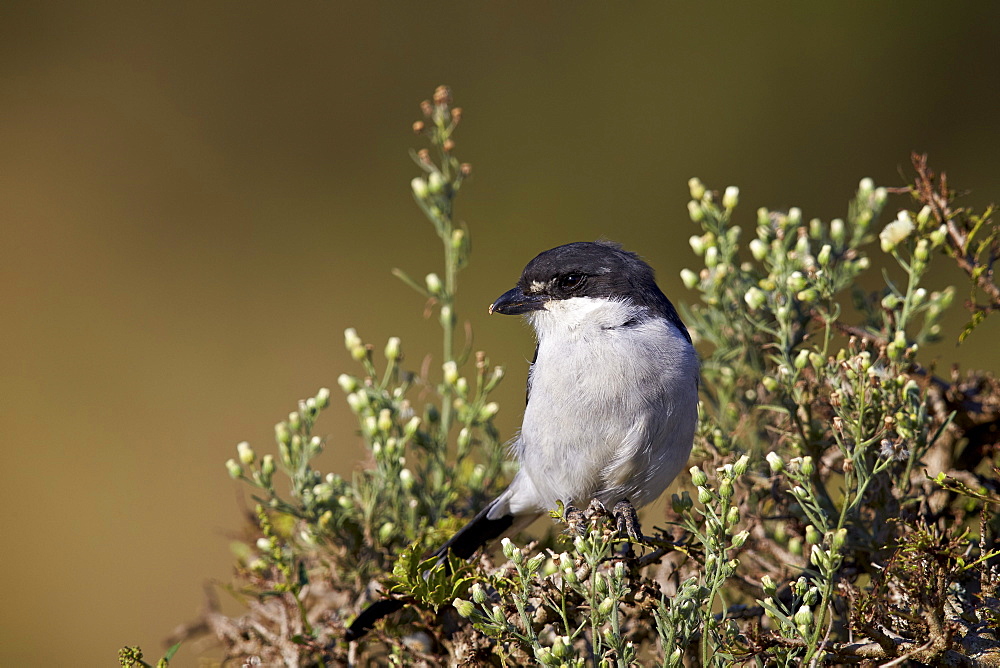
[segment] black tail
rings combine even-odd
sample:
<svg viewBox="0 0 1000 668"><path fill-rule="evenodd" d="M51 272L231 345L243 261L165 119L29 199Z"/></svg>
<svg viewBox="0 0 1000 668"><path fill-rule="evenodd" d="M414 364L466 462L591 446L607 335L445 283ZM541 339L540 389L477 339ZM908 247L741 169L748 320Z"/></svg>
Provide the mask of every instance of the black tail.
<svg viewBox="0 0 1000 668"><path fill-rule="evenodd" d="M433 554L442 559L448 552L462 559L469 559L479 547L500 536L514 525L515 518L512 514L493 519L486 517L494 504L491 503ZM349 641L357 640L365 635L378 620L401 609L407 602L400 599L384 599L373 603L363 610L346 631L345 639Z"/></svg>
<svg viewBox="0 0 1000 668"><path fill-rule="evenodd" d="M383 599L373 603L363 610L345 632L345 640L350 641L358 640L366 634L378 620L404 607L405 601L398 599Z"/></svg>
<svg viewBox="0 0 1000 668"><path fill-rule="evenodd" d="M437 557L443 557L449 552L459 558L464 559L469 559L479 547L500 536L513 526L515 518L513 515L505 515L496 519L491 519L487 517L495 502L491 502L474 518L463 527L433 554Z"/></svg>

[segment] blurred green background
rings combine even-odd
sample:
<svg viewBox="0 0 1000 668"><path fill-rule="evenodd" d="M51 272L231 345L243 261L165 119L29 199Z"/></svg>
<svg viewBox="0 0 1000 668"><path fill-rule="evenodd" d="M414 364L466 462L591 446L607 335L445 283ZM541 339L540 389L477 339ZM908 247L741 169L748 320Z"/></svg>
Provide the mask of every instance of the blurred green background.
<svg viewBox="0 0 1000 668"><path fill-rule="evenodd" d="M646 256L675 302L690 301L677 272L696 263L686 241L695 230L686 215L687 178L698 175L711 187L741 186L741 222L752 224L756 206L801 206L807 218L842 216L859 178L871 175L879 185L902 185L911 149L927 151L977 207L999 198L1000 3L655 3L261 3L235 2L4 3L0 8L0 325L4 484L2 488L4 598L0 665L114 665L118 646L138 643L158 657L163 636L198 613L205 581L230 577L229 539L241 528L242 488L227 477L223 463L246 438L261 452L271 451L272 424L323 385L335 389L337 374L354 368L342 346L342 330L352 325L380 350L387 336L401 335L412 367L437 348L437 323L421 319L422 302L388 274L393 266L419 276L440 266L437 240L411 201L409 147L421 147L409 128L437 84L449 83L465 113L456 153L475 167L458 207L473 232L473 262L462 275L459 315L472 321L478 347L509 368L499 425L510 436L519 421L531 334L517 319L487 317L486 308L536 252L564 242L609 237ZM996 369L998 325L989 321L959 350L953 344L964 318L956 305L946 341L931 353L942 361ZM320 425L331 438L323 465L346 475L364 459L349 413L338 400ZM176 664L197 666L196 647L185 647ZM957 277L944 271L933 279L943 286Z"/></svg>

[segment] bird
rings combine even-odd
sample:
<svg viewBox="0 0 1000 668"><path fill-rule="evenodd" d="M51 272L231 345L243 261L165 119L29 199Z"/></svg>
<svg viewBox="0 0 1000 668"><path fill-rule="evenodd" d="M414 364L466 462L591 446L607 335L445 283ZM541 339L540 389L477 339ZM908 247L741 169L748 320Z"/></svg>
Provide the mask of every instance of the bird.
<svg viewBox="0 0 1000 668"><path fill-rule="evenodd" d="M538 254L525 267L517 284L490 304L489 314L523 315L536 333L536 349L528 374L527 400L521 428L510 447L520 466L508 487L434 553L442 561L449 554L466 560L491 540L519 531L560 505L576 507L596 502L615 511L641 508L659 497L685 465L691 451L698 413L699 361L689 333L671 302L658 287L652 268L636 254L610 241L568 243ZM401 599L382 599L365 608L348 628L346 639L355 640L365 635L376 621L404 606Z"/></svg>

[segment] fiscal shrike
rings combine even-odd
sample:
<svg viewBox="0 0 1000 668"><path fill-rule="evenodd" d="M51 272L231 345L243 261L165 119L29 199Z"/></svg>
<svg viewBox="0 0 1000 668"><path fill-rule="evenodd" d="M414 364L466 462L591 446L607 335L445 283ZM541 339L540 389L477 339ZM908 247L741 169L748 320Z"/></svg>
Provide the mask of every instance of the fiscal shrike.
<svg viewBox="0 0 1000 668"><path fill-rule="evenodd" d="M434 554L442 558L449 553L464 559L491 540L524 527L559 504L585 506L595 499L609 509L625 501L638 508L655 500L682 469L690 453L697 419L699 364L690 336L671 303L657 286L652 269L635 254L607 241L570 243L539 254L527 264L516 286L499 297L489 308L490 314L524 315L536 333L537 345L528 378L528 396L521 429L511 448L521 467L508 487ZM349 626L347 639L362 637L376 620L402 607L403 601L388 598L371 605Z"/></svg>

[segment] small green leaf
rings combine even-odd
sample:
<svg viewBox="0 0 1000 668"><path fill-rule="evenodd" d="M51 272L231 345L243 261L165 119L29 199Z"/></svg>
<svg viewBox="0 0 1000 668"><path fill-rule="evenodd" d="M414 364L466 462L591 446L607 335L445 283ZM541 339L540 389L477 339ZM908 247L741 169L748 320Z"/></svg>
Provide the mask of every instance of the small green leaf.
<svg viewBox="0 0 1000 668"><path fill-rule="evenodd" d="M986 312L979 310L973 313L971 318L962 331L959 336L958 341L960 343L964 342L965 340L974 330L978 326L986 319Z"/></svg>
<svg viewBox="0 0 1000 668"><path fill-rule="evenodd" d="M182 641L176 643L167 649L163 656L164 660L168 661L172 659L179 649L182 643Z"/></svg>

